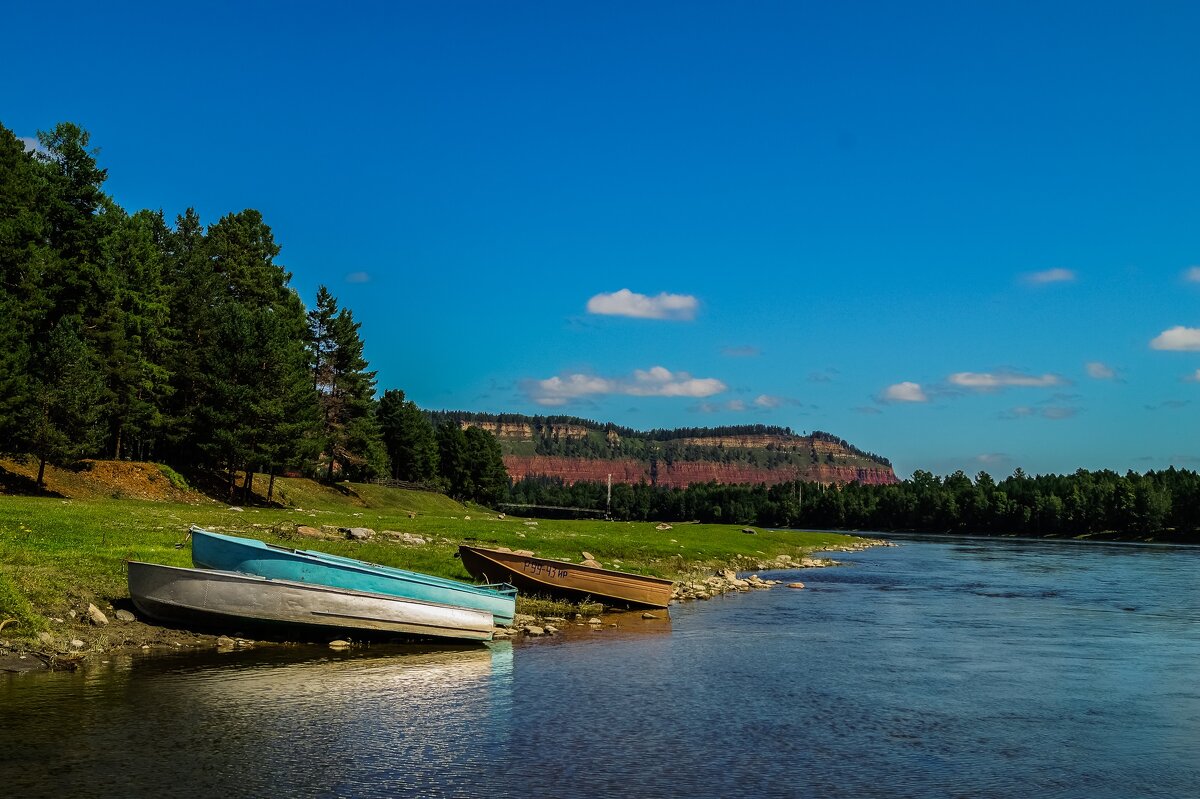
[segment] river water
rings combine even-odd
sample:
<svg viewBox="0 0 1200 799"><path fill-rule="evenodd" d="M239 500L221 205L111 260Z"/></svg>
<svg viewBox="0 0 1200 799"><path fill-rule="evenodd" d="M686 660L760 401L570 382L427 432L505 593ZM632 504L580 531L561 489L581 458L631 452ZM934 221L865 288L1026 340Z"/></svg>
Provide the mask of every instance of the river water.
<svg viewBox="0 0 1200 799"><path fill-rule="evenodd" d="M1200 795L1200 549L971 539L917 539L840 557L845 567L772 575L808 584L804 591L778 588L671 608L671 621L625 614L617 628L572 628L570 635L446 651L375 649L339 655L315 648L264 649L202 656L117 658L78 674L0 675L0 783L6 796L161 796L684 797L1180 797Z"/></svg>

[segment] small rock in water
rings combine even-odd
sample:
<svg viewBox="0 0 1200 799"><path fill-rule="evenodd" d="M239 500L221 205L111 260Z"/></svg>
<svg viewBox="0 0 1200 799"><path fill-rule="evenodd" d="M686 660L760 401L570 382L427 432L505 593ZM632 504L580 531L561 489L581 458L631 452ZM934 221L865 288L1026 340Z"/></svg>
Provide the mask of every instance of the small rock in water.
<svg viewBox="0 0 1200 799"><path fill-rule="evenodd" d="M655 619L660 618L656 614L648 612L644 612L641 617L643 619Z"/></svg>
<svg viewBox="0 0 1200 799"><path fill-rule="evenodd" d="M220 649L230 650L234 648L236 642L231 637L222 635L217 640L217 647Z"/></svg>
<svg viewBox="0 0 1200 799"><path fill-rule="evenodd" d="M340 639L329 642L328 647L334 650L347 650L352 647L349 641Z"/></svg>
<svg viewBox="0 0 1200 799"><path fill-rule="evenodd" d="M547 632L541 626L529 625L521 629L523 633L528 636L542 636Z"/></svg>
<svg viewBox="0 0 1200 799"><path fill-rule="evenodd" d="M593 617L587 620L589 625L594 625L598 626L603 624L603 620L598 617Z"/></svg>
<svg viewBox="0 0 1200 799"><path fill-rule="evenodd" d="M787 585L788 588L801 589L805 588L805 584L801 582L794 582Z"/></svg>
<svg viewBox="0 0 1200 799"><path fill-rule="evenodd" d="M135 615L129 611L121 609L115 612L115 617L122 622L128 622L135 621Z"/></svg>
<svg viewBox="0 0 1200 799"><path fill-rule="evenodd" d="M93 604L89 604L86 611L88 619L94 624L102 626L109 623L107 618L103 612Z"/></svg>
<svg viewBox="0 0 1200 799"><path fill-rule="evenodd" d="M547 635L554 635L559 632L559 628L551 625L548 625L544 628Z"/></svg>

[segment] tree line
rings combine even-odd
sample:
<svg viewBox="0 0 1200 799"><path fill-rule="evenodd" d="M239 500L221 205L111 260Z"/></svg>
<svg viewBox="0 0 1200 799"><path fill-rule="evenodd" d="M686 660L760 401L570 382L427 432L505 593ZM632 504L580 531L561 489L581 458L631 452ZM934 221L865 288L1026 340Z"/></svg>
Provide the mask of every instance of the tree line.
<svg viewBox="0 0 1200 799"><path fill-rule="evenodd" d="M37 459L39 488L47 464L69 465L90 457L163 461L187 473L217 475L231 495L238 488L249 498L255 472L270 474L269 500L276 473L295 471L328 480L390 478L420 481L463 498L490 500L508 485L496 441L482 430L412 428L403 392L392 389L376 400L376 374L365 359L360 322L322 285L310 310L290 285L291 275L276 259L281 250L261 214L254 208L228 214L206 226L193 208L168 223L161 211L128 212L102 190L108 171L99 165L87 131L72 123L62 123L39 135L35 151L0 124L0 453Z"/></svg>
<svg viewBox="0 0 1200 799"><path fill-rule="evenodd" d="M762 485L694 484L683 489L652 486L646 483L613 486L610 512L615 519L655 521L692 520L762 526L1040 536L1070 536L1104 534L1126 537L1159 538L1200 543L1200 474L1175 467L1143 474L1080 470L1070 475L1027 475L1020 469L999 482L983 471L973 480L961 471L942 478L922 470L896 485L789 483ZM604 509L607 501L605 484L582 482L568 485L558 478L528 478L515 483L510 493L512 503Z"/></svg>

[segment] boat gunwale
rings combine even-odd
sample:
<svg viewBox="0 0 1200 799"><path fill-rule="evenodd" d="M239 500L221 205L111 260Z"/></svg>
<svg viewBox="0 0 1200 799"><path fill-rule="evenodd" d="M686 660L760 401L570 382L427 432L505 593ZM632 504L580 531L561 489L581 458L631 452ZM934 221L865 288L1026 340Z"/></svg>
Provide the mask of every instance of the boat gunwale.
<svg viewBox="0 0 1200 799"><path fill-rule="evenodd" d="M494 595L503 599L514 599L518 592L517 587L505 582L481 584L471 583L411 571L313 550L296 549L255 539L228 535L193 526L188 531L193 535L200 533L237 546L270 551L274 550L318 561L325 565L369 575L386 577L420 585L443 587L451 590L468 592L483 596Z"/></svg>
<svg viewBox="0 0 1200 799"><path fill-rule="evenodd" d="M640 582L653 582L668 586L673 586L674 582L668 579L635 573L590 566L569 561L521 555L514 552L508 552L465 544L461 544L460 549L466 548L479 553L496 553L502 555L510 555L519 559L563 566L597 575L618 575L622 577L628 577Z"/></svg>

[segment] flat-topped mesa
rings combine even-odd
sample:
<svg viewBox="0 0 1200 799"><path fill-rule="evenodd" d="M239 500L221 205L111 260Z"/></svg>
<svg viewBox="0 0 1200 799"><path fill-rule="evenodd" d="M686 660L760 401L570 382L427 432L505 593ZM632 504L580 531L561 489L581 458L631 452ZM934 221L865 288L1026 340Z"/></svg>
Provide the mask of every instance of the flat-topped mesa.
<svg viewBox="0 0 1200 799"><path fill-rule="evenodd" d="M694 483L759 484L773 485L798 480L828 484L858 482L865 484L890 484L898 482L888 459L866 452L831 434L818 431L802 436L787 428L758 425L642 431L571 417L500 415L448 412L431 413L435 422L450 420L464 427L477 426L495 435L501 446L505 466L512 478L541 477L558 478L569 484L582 481L603 482L609 478L618 483L647 483L682 488Z"/></svg>
<svg viewBox="0 0 1200 799"><path fill-rule="evenodd" d="M827 484L856 482L874 485L885 485L899 482L890 466L860 467L814 464L806 468L772 469L707 461L677 461L669 465L658 463L656 478L652 479L650 464L630 459L617 460L576 458L560 456L531 456L505 455L503 459L510 476L516 479L531 477L555 477L569 485L578 482L605 482L610 474L614 483L655 483L663 487L683 488L693 483L716 482L726 484L763 484L772 485L797 480Z"/></svg>

